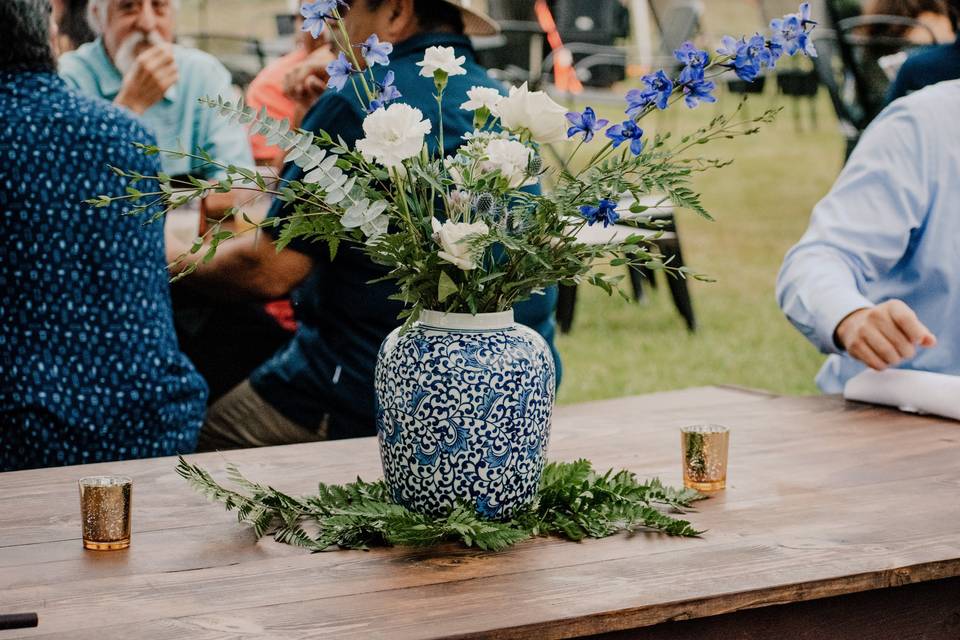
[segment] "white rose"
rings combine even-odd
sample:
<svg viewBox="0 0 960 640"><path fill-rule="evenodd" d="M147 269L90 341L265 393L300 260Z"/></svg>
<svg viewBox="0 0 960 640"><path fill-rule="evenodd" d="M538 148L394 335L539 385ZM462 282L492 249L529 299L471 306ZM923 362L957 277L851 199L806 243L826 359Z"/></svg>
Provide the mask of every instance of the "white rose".
<svg viewBox="0 0 960 640"><path fill-rule="evenodd" d="M514 132L524 129L528 130L536 142L546 144L565 140L569 123L565 116L567 109L556 103L542 91L530 92L525 82L520 88L512 87L508 97L500 99L492 113L499 117L503 127Z"/></svg>
<svg viewBox="0 0 960 640"><path fill-rule="evenodd" d="M466 75L466 70L461 66L465 61L465 56L456 57L453 47L438 47L434 46L428 48L422 61L416 64L421 67L420 76L433 78L438 70L444 72L449 76Z"/></svg>
<svg viewBox="0 0 960 640"><path fill-rule="evenodd" d="M501 139L493 139L488 144L485 151L486 160L481 163L480 168L484 171L493 171L498 170L507 180L511 189L536 183L536 179L526 176L533 150L518 141Z"/></svg>
<svg viewBox="0 0 960 640"><path fill-rule="evenodd" d="M442 250L437 253L439 257L465 271L474 270L477 266L477 262L481 252L478 252L472 244L472 240L477 236L486 236L489 232L489 228L484 222L466 223L456 223L448 221L441 224L436 218L432 218L432 227L434 231L434 239L440 245Z"/></svg>
<svg viewBox="0 0 960 640"><path fill-rule="evenodd" d="M503 97L496 89L485 87L480 87L474 86L467 93L468 101L464 102L460 108L467 111L476 111L480 109L485 108L492 112Z"/></svg>
<svg viewBox="0 0 960 640"><path fill-rule="evenodd" d="M384 109L379 109L368 115L363 122L364 138L357 141L356 147L367 161L376 162L389 169L400 167L402 162L419 154L423 146L425 137L431 130L431 123L423 118L422 111L402 103L395 103Z"/></svg>

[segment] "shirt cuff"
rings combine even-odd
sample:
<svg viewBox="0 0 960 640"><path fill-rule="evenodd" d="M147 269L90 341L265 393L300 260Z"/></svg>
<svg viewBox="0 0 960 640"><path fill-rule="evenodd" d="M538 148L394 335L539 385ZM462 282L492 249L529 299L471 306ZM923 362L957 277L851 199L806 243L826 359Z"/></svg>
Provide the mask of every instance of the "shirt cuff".
<svg viewBox="0 0 960 640"><path fill-rule="evenodd" d="M844 353L843 349L836 344L834 337L836 329L842 320L855 311L865 308L871 308L876 305L857 291L841 293L836 291L833 295L822 296L821 307L818 311L817 334L817 339L820 344L821 350L825 353Z"/></svg>

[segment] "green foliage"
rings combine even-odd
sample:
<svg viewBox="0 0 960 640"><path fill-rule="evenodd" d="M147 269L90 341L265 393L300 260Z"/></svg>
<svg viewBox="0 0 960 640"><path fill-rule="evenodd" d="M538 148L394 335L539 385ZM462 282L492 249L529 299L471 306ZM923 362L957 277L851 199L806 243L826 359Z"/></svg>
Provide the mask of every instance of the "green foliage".
<svg viewBox="0 0 960 640"><path fill-rule="evenodd" d="M552 462L545 465L538 494L533 504L508 522L481 518L471 504L459 504L442 518L418 514L392 502L385 481L369 483L359 479L343 486L320 483L316 495L295 498L246 479L235 466L229 464L227 475L240 491L231 490L217 483L207 471L180 458L177 470L197 491L237 513L238 521L251 525L258 537L271 533L276 541L320 552L334 548L366 549L372 546L428 546L451 541L496 552L534 536L556 535L573 541L610 536L620 531L647 528L671 535L690 537L701 534L689 522L664 513L667 509L681 513L704 495L688 489L679 490L663 486L657 478L641 483L631 471L595 473L587 460L565 463ZM303 525L316 529L312 536Z"/></svg>

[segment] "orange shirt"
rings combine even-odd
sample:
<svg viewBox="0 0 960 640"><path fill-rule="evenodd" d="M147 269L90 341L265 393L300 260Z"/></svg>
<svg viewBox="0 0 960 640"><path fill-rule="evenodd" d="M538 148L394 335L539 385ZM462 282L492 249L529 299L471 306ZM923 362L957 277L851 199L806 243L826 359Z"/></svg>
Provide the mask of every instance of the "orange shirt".
<svg viewBox="0 0 960 640"><path fill-rule="evenodd" d="M293 122L296 104L283 93L283 80L286 74L305 59L309 53L299 46L296 50L276 60L265 67L249 85L245 98L248 105L258 110L265 106L269 116L281 120L285 118ZM259 135L251 135L250 140L254 157L258 164L279 164L284 155L283 150L275 146L268 145L265 138Z"/></svg>

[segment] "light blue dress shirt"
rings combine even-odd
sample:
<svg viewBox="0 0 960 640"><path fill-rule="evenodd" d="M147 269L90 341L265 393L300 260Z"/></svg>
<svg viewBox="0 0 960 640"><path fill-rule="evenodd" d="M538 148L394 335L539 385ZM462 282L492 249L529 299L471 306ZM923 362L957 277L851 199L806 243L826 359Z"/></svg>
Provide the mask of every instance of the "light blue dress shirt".
<svg viewBox="0 0 960 640"><path fill-rule="evenodd" d="M960 132L960 80L935 85L894 102L868 128L829 194L815 206L808 230L797 245L788 252L778 278L777 295L781 307L793 324L824 353L831 354L816 379L824 393L839 393L849 379L866 367L838 348L832 339L836 326L851 312L896 298L906 302L938 339L937 347L919 350L915 357L898 367L960 375Z"/></svg>
<svg viewBox="0 0 960 640"><path fill-rule="evenodd" d="M220 163L251 169L255 167L246 130L243 126L230 122L216 111L198 103L199 98L221 96L232 99L236 93L231 84L230 74L220 62L205 52L174 45L174 55L180 80L167 91L165 96L141 115L140 119L154 135L160 148L193 152L201 147ZM68 84L86 94L113 101L121 89L123 78L106 53L100 38L60 57L58 62L60 74ZM223 177L225 173L196 159L177 158L161 154L161 167L169 175L191 174L211 179Z"/></svg>

